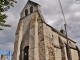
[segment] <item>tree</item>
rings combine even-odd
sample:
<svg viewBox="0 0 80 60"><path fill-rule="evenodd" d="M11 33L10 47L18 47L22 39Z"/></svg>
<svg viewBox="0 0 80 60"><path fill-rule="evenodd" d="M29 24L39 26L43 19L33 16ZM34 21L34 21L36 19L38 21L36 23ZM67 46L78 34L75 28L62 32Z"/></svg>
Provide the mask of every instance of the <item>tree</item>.
<svg viewBox="0 0 80 60"><path fill-rule="evenodd" d="M14 7L13 3L16 3L16 1L12 0L0 0L0 27L7 27L11 27L11 25L4 23L7 21L5 20L7 17L7 15L5 14L2 13L6 11L11 8L10 7L10 6ZM0 30L4 30L1 28L0 28Z"/></svg>

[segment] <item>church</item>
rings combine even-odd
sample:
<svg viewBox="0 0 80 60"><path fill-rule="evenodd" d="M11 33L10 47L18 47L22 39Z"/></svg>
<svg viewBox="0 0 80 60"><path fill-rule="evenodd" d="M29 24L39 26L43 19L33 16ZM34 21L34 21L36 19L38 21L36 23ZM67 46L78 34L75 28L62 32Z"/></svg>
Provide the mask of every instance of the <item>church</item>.
<svg viewBox="0 0 80 60"><path fill-rule="evenodd" d="M12 60L80 60L80 55L79 50L76 44L76 42L67 37L66 39L66 37L63 33L63 30L59 31L54 28L50 26L46 23L44 18L41 12L41 6L37 3L30 0L28 0L27 4L25 6L20 14L20 18L17 29L15 35L14 50L12 58Z"/></svg>

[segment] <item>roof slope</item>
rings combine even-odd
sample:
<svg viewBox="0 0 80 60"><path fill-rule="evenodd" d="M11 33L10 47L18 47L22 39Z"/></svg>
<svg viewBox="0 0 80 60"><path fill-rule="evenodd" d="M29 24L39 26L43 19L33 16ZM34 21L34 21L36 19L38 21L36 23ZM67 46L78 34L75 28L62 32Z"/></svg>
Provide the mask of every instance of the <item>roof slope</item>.
<svg viewBox="0 0 80 60"><path fill-rule="evenodd" d="M38 11L39 14L43 22L44 23L48 26L54 31L57 32L57 33L65 38L66 38L66 36L64 35L56 29L46 23L44 18L40 11ZM67 38L68 39L75 43L76 43L76 42L67 37Z"/></svg>
<svg viewBox="0 0 80 60"><path fill-rule="evenodd" d="M30 0L28 0L27 4L28 3L31 3L36 5L40 5L39 4Z"/></svg>

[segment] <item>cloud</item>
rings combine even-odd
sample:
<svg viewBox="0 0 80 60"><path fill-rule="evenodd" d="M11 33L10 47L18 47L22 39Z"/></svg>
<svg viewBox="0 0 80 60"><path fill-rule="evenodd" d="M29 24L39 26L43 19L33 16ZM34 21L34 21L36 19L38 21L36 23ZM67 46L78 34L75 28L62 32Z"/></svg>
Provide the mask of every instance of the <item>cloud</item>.
<svg viewBox="0 0 80 60"><path fill-rule="evenodd" d="M0 50L12 51L14 50L13 47L13 43L9 42L7 42L7 44L6 42L4 46L4 44L0 44Z"/></svg>
<svg viewBox="0 0 80 60"><path fill-rule="evenodd" d="M7 23L11 24L12 26L9 28L4 28L4 30L2 31L0 31L0 49L3 50L9 50L13 51L14 44L15 38L15 33L19 19L20 19L20 14L23 8L27 2L27 0L22 1L24 0L17 0L18 3L14 4L14 7L11 7L10 10L9 10L5 12L8 16L7 20L6 18ZM41 6L41 10L44 17L47 23L58 30L62 29L60 28L64 26L64 22L63 18L59 4L58 0L54 1L56 0L49 0L51 1L47 0L34 0L34 2L36 2L40 4ZM61 0L62 5L64 12L67 23L70 28L71 29L80 37L80 33L78 32L80 32L79 27L80 29L80 16L79 18L80 14L80 3L78 3L74 0ZM77 37L72 33L73 32L69 30L69 28L67 28L68 30L68 34L70 38L77 42L80 42L78 38L79 37ZM79 47L80 45L79 43L78 43L77 44Z"/></svg>

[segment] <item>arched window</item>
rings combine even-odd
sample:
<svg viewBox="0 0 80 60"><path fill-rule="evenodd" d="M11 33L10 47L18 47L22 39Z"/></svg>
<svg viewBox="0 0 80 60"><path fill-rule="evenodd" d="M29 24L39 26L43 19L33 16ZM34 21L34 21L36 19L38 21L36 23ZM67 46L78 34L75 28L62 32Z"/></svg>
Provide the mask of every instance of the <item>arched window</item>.
<svg viewBox="0 0 80 60"><path fill-rule="evenodd" d="M30 9L30 13L34 12L33 11L33 7L31 5Z"/></svg>
<svg viewBox="0 0 80 60"><path fill-rule="evenodd" d="M24 60L29 60L29 57L28 59L29 55L29 46L26 46L24 49Z"/></svg>
<svg viewBox="0 0 80 60"><path fill-rule="evenodd" d="M28 9L26 9L25 12L25 16L28 15Z"/></svg>

